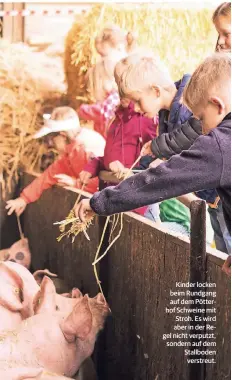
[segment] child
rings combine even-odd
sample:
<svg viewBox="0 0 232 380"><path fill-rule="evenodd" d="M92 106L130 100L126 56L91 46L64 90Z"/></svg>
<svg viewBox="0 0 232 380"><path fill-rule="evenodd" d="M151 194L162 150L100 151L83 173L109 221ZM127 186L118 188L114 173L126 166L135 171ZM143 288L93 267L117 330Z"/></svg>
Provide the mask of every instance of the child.
<svg viewBox="0 0 232 380"><path fill-rule="evenodd" d="M213 15L213 22L218 33L218 39L216 49L216 51L222 51L226 52L226 51L230 52L231 50L231 2L225 2L218 6Z"/></svg>
<svg viewBox="0 0 232 380"><path fill-rule="evenodd" d="M191 76L187 75L180 81L175 83L177 90L172 103L170 110L161 110L159 113L160 118L159 125L159 137L147 143L143 149L143 153L150 154L154 157L169 159L174 154L178 154L183 150L189 148L198 136L202 133L200 123L195 119L191 117L192 115L181 102L181 98L184 88ZM222 209L221 202L216 191L211 189L210 191L200 191L195 195L207 201L208 205L208 210L211 222L214 232L214 239L216 244L216 248L226 253L230 254L231 250L231 240L230 235L226 227ZM219 34L217 50L222 50L230 51L231 47L230 33L231 31L231 3L222 3L215 11L213 17L213 21ZM147 168L152 159L151 156L145 156L141 162L140 170Z"/></svg>
<svg viewBox="0 0 232 380"><path fill-rule="evenodd" d="M46 121L44 126L35 134L34 138L40 138L46 135L48 144L53 145L60 154L60 158L51 165L37 178L23 190L19 198L7 202L6 209L9 209L8 215L10 215L15 211L19 216L23 212L28 204L39 199L43 192L45 190L58 183L68 186L80 188L81 186L77 179L81 171L90 158L104 153L105 141L102 136L94 131L80 127L78 116L72 108L68 107L58 107L52 112L51 119ZM98 189L98 178L91 180L85 191L93 193Z"/></svg>
<svg viewBox="0 0 232 380"><path fill-rule="evenodd" d="M94 120L94 130L99 133L100 133L105 139L107 135L108 125L110 121L113 117L116 109L120 102L120 98L116 89L116 84L109 78L112 78L114 66L112 68L112 62L108 58L104 58L97 64L93 67L92 72L92 77L93 86L95 90L95 97L99 100L95 103L90 105L86 104L81 105L79 109L78 114L82 119L87 120Z"/></svg>
<svg viewBox="0 0 232 380"><path fill-rule="evenodd" d="M95 45L96 49L102 58L94 67L90 69L87 76L88 80L88 90L97 103L91 105L83 104L79 109L78 113L80 117L86 120L94 120L94 130L100 133L105 138L106 138L109 122L114 115L114 112L120 102L117 90L117 86L114 79L114 68L116 64L121 58L125 57L134 46L135 42L135 39L131 32L126 33L119 27L115 25L104 28L102 32L95 38Z"/></svg>
<svg viewBox="0 0 232 380"><path fill-rule="evenodd" d="M123 99L120 106L115 113L115 118L110 126L106 141L104 156L98 157L92 160L84 167L84 171L80 173L80 179L82 183L87 183L91 178L95 178L101 170L110 170L116 173L122 172L131 167L137 158L139 157L142 145L152 137L156 136L157 118L155 123L153 120L143 116L139 113L135 111L133 103L128 100ZM145 209L137 211L143 216ZM111 185L107 183L106 186Z"/></svg>
<svg viewBox="0 0 232 380"><path fill-rule="evenodd" d="M222 202L223 211L228 231L231 227L231 174L230 170L231 162L231 83L231 59L229 55L224 53L216 53L206 59L195 71L184 92L184 101L196 118L201 121L204 135L197 138L190 149L172 157L167 161L159 165L155 168L151 168L124 181L116 187L107 188L95 194L90 200L86 199L82 201L76 206L75 213L81 220L85 220L85 215L90 212L102 215L111 215L154 203L194 191L205 189L216 188ZM139 104L142 110L152 116L149 110L153 110L154 114L163 106L168 107L171 93L174 89L171 79L167 77L164 69L155 59L137 56L131 56L128 61L128 65L119 82L119 93L123 94ZM150 78L149 73L154 65L158 76ZM161 94L157 100L154 95Z"/></svg>

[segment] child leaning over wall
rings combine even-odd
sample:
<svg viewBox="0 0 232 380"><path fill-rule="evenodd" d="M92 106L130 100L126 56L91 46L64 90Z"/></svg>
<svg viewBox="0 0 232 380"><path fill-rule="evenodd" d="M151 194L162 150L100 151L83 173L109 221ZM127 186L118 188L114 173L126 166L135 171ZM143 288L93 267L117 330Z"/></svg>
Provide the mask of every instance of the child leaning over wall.
<svg viewBox="0 0 232 380"><path fill-rule="evenodd" d="M154 122L154 120L146 117L135 111L134 105L131 101L124 98L115 113L115 117L111 124L107 135L104 155L98 157L92 160L84 167L84 171L80 172L80 179L82 183L88 184L91 179L99 175L100 170L109 170L117 174L124 172L126 172L126 169L130 168L139 156L143 144L151 138L156 136L157 123L158 121L156 117ZM145 208L143 208L135 211L144 216ZM105 187L112 185L109 183L105 183Z"/></svg>
<svg viewBox="0 0 232 380"><path fill-rule="evenodd" d="M19 198L7 201L6 209L9 209L8 215L12 214L14 211L19 215L23 212L28 204L34 202L39 199L43 191L58 183L67 186L81 188L80 181L77 179L84 166L90 158L103 154L105 145L105 141L101 135L94 131L80 127L79 119L75 111L69 107L59 107L54 109L50 119L46 121L44 126L36 133L35 138L40 138L47 135L47 143L55 147L60 154L60 158L52 164L37 178L22 191ZM98 188L98 178L91 180L85 190L93 194Z"/></svg>
<svg viewBox="0 0 232 380"><path fill-rule="evenodd" d="M116 109L120 102L120 99L117 90L117 86L114 79L114 68L117 62L128 54L133 48L135 44L135 39L132 33L123 31L121 28L116 25L105 27L103 30L95 39L95 46L97 51L102 57L100 61L90 69L87 75L88 89L92 97L95 99L96 103L91 105L84 104L79 108L78 113L81 118L94 121L94 130L100 133L105 138L107 134L108 125L113 116Z"/></svg>
<svg viewBox="0 0 232 380"><path fill-rule="evenodd" d="M191 192L206 189L216 188L222 202L223 212L228 231L231 231L231 56L226 53L216 53L209 57L197 68L184 91L184 101L195 117L201 121L204 135L198 137L189 149L171 157L168 161L162 163L155 168L148 169L127 179L117 186L108 188L96 193L91 199L82 200L75 208L75 213L83 222L87 213L103 215L109 215L127 211L167 199ZM119 89L132 100L140 103L142 110L150 99L152 91L157 91L157 88L152 88L150 81L143 86L140 91L131 92L127 85L132 82L148 64L156 64L155 59L135 56L131 56L127 71L122 74Z"/></svg>
<svg viewBox="0 0 232 380"><path fill-rule="evenodd" d="M150 163L152 159L156 158L165 159L169 159L172 155L180 153L183 150L189 148L198 136L202 134L201 125L197 120L193 118L191 112L182 104L181 99L184 88L191 76L186 74L181 81L175 83L176 91L169 110L163 109L159 110L159 137L148 143L143 150L143 154L149 154L141 162L141 168L146 169ZM222 210L222 203L214 189L209 191L200 191L195 195L207 201L208 205L208 210L211 222L214 232L214 239L216 244L216 248L226 253L230 254L231 250L231 238L226 225ZM219 35L216 51L231 51L231 3L225 2L216 9L213 15L213 21ZM152 216L152 206L148 208L148 213Z"/></svg>

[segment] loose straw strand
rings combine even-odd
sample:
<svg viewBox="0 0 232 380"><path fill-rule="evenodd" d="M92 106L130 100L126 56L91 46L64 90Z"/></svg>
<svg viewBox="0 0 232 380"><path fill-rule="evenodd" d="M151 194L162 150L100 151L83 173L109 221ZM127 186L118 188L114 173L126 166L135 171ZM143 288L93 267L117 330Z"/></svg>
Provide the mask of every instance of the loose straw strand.
<svg viewBox="0 0 232 380"><path fill-rule="evenodd" d="M21 221L20 223L20 218L16 213L17 218L18 228L19 228L20 238L23 239L24 239L24 235L22 230Z"/></svg>
<svg viewBox="0 0 232 380"><path fill-rule="evenodd" d="M74 205L73 208L73 210L78 203L79 203L80 199L83 194L84 189L86 185L83 183L82 188L81 186L80 192Z"/></svg>
<svg viewBox="0 0 232 380"><path fill-rule="evenodd" d="M107 253L112 246L121 235L121 234L123 227L123 213L121 213L120 216L121 225L120 230L118 234L113 240L102 255L99 258L99 253L102 246L103 240L105 236L106 230L106 228L109 222L110 218L110 216L107 217L106 220L104 227L99 245L97 249L97 250L94 261L92 264L94 267L94 272L98 286L99 286L100 290L103 295L104 296L98 275L96 267L96 265ZM128 178L131 173L133 168L140 160L142 156L140 155L129 169L123 181Z"/></svg>
<svg viewBox="0 0 232 380"><path fill-rule="evenodd" d="M106 219L106 220L102 234L100 242L98 246L94 261L95 263L98 258L100 250L102 246L103 241L106 231L106 229L110 219L110 217L109 215ZM103 295L104 296L98 275L97 271L96 264L92 264L94 265L94 272L98 286L99 286L100 290Z"/></svg>

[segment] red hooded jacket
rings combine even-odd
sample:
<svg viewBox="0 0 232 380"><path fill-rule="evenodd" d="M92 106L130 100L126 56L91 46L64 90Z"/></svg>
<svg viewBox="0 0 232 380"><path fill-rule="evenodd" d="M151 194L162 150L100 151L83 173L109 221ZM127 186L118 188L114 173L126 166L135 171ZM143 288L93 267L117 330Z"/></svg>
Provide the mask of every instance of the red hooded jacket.
<svg viewBox="0 0 232 380"><path fill-rule="evenodd" d="M139 156L142 146L147 142L156 137L157 133L158 117L155 121L142 115L134 110L134 104L131 102L127 108L119 107L115 113L115 118L110 126L106 140L106 144L104 152L104 156L95 158L90 161L85 165L84 170L91 173L92 177L96 177L101 170L109 170L109 164L114 161L119 160L126 168L130 168ZM146 208L143 208L137 212L143 215ZM106 187L113 184L106 183Z"/></svg>
<svg viewBox="0 0 232 380"><path fill-rule="evenodd" d="M105 142L102 136L95 132L90 130L85 130L83 127L82 132L83 137L77 138L72 144L67 145L65 153L45 170L40 176L33 181L24 189L20 195L27 203L34 202L39 199L43 192L45 190L57 184L57 179L53 177L57 174L65 174L78 179L79 174L87 163L91 155L104 151ZM99 183L98 178L93 178L85 188L85 192L94 193L98 190ZM77 184L77 189L82 187Z"/></svg>

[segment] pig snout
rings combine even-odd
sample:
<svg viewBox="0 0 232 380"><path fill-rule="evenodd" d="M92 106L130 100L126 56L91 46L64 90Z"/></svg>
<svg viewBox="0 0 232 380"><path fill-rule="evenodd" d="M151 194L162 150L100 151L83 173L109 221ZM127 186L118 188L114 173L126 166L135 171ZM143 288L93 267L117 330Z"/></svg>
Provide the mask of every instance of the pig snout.
<svg viewBox="0 0 232 380"><path fill-rule="evenodd" d="M24 238L23 238L12 245L10 248L6 249L0 251L0 260L3 261L9 261L17 263L23 266L28 269L29 269L31 262L31 254L29 248L28 239Z"/></svg>

